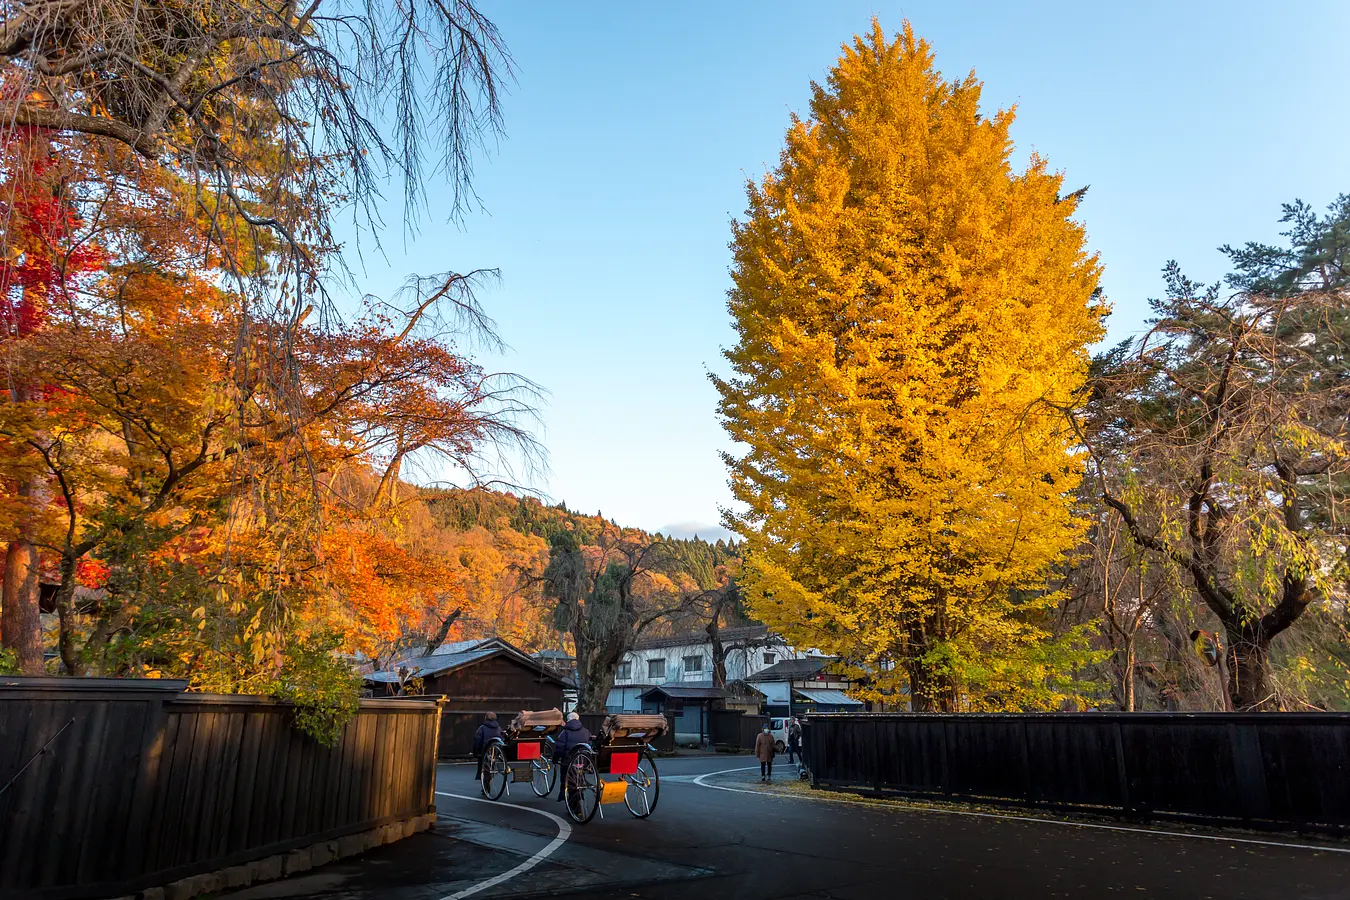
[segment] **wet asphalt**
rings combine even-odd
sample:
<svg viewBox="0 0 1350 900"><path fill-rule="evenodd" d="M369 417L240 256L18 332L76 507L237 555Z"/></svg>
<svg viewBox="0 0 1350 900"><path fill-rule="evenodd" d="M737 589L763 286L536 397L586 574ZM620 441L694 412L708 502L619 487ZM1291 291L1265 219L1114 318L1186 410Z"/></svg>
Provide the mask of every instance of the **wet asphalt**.
<svg viewBox="0 0 1350 900"><path fill-rule="evenodd" d="M435 900L576 895L601 900L638 897L689 900L784 898L1095 898L1114 896L1275 900L1298 898L1350 898L1350 853L1239 841L1267 839L1245 833L1206 832L1220 839L1098 827L1102 822L1049 822L928 810L900 804L862 804L833 798L761 793L753 758L722 755L659 760L662 792L650 819L635 820L620 803L586 825L572 824L568 839L558 844L559 826L537 810L566 818L561 803L535 797L523 783L496 804L463 798L479 796L471 765L441 766L436 829L294 878L224 895L232 900ZM552 845L553 851L524 872L490 883ZM1302 843L1296 836L1269 836L1268 841ZM791 775L778 765L779 779ZM1350 851L1350 843L1331 845Z"/></svg>

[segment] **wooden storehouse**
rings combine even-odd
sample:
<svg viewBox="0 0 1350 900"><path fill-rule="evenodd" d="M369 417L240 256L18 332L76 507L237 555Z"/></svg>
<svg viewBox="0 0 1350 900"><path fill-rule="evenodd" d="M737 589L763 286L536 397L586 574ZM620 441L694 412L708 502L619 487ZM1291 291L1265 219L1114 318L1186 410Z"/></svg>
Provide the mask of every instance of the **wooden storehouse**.
<svg viewBox="0 0 1350 900"><path fill-rule="evenodd" d="M440 743L440 757L461 756L470 753L473 734L487 712L495 712L504 726L520 710L563 709L566 683L558 674L504 640L495 638L442 645L434 653L399 659L382 671L366 674L363 679L375 697L413 693L408 689L420 679L421 687L417 694L430 700L444 696Z"/></svg>
<svg viewBox="0 0 1350 900"><path fill-rule="evenodd" d="M561 707L566 683L558 674L504 640L494 638L445 644L431 654L402 658L392 663L383 671L367 674L364 678L376 697L400 694L399 687L415 679L421 679L421 695L444 695L450 708L466 711L495 712Z"/></svg>

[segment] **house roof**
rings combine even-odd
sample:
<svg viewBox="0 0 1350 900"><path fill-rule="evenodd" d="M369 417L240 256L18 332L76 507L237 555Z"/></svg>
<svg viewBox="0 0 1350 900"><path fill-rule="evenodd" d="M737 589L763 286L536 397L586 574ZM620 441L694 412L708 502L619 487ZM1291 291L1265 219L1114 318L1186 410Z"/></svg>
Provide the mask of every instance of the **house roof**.
<svg viewBox="0 0 1350 900"><path fill-rule="evenodd" d="M764 693L752 685L743 680L735 680L727 683L726 686L728 697L749 698L762 700L767 697Z"/></svg>
<svg viewBox="0 0 1350 900"><path fill-rule="evenodd" d="M786 681L813 676L818 674L831 665L839 661L835 657L808 657L803 659L790 659L781 661L747 677L746 681L754 682L771 681Z"/></svg>
<svg viewBox="0 0 1350 900"><path fill-rule="evenodd" d="M573 656L562 650L544 649L535 652L531 654L534 658L544 660L558 660L569 661L573 660Z"/></svg>
<svg viewBox="0 0 1350 900"><path fill-rule="evenodd" d="M714 699L723 699L727 697L727 691L721 688L714 687L710 684L669 683L655 686L640 694L643 699L651 695L661 694L671 699L697 700Z"/></svg>
<svg viewBox="0 0 1350 900"><path fill-rule="evenodd" d="M505 655L532 669L543 678L567 685L566 681L534 659L500 638L491 638L445 644L432 653L402 658L393 662L383 671L369 673L363 676L366 681L377 683L396 683L400 681L399 670L406 667L412 675L424 678L448 673L497 655Z"/></svg>
<svg viewBox="0 0 1350 900"><path fill-rule="evenodd" d="M809 701L824 705L864 706L863 702L852 698L840 691L827 689L795 689L793 693Z"/></svg>
<svg viewBox="0 0 1350 900"><path fill-rule="evenodd" d="M398 683L400 679L399 670L406 667L413 676L427 677L446 673L502 652L500 648L490 647L456 653L440 653L398 661L388 670L370 673L364 676L367 681L382 683Z"/></svg>
<svg viewBox="0 0 1350 900"><path fill-rule="evenodd" d="M781 639L769 633L767 626L761 625L726 627L719 629L719 637L724 645L731 645L758 642L782 643ZM650 638L638 641L632 648L637 651L684 646L694 646L710 644L710 638L705 631L700 630L673 636Z"/></svg>

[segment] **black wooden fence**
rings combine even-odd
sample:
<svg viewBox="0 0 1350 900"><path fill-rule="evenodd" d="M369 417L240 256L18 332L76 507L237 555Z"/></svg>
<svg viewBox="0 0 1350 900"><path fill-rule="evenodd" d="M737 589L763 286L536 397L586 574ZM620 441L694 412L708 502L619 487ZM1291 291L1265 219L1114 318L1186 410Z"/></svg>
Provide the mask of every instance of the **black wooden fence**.
<svg viewBox="0 0 1350 900"><path fill-rule="evenodd" d="M1309 713L1213 714L1096 712L1057 714L886 714L809 716L805 731L808 765L815 785L921 796L1018 803L1024 805L1104 811L1137 818L1161 817L1268 828L1340 831L1350 826L1350 715Z"/></svg>
<svg viewBox="0 0 1350 900"><path fill-rule="evenodd" d="M716 710L711 713L709 726L710 738L713 744L720 747L745 751L753 749L757 736L768 721L767 717L746 714L738 710Z"/></svg>
<svg viewBox="0 0 1350 900"><path fill-rule="evenodd" d="M265 698L182 693L183 682L94 679L0 677L0 895L8 900L117 896L434 812L436 704L395 700L364 701L335 748L327 749L291 727L292 707Z"/></svg>

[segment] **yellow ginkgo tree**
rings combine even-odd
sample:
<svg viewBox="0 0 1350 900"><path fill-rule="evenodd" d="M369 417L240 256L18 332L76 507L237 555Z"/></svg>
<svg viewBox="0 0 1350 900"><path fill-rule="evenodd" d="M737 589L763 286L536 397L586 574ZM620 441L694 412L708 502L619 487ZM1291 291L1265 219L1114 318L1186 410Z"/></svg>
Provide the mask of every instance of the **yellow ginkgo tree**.
<svg viewBox="0 0 1350 900"><path fill-rule="evenodd" d="M1073 672L1085 655L1083 635L1054 628L1054 572L1082 533L1072 503L1081 465L1060 411L1085 381L1089 346L1103 334L1098 259L1086 249L1084 228L1072 218L1082 192L1062 194L1062 178L1034 153L1020 172L1011 165L1013 111L981 112L981 85L972 75L947 82L935 68L931 47L906 26L892 41L875 21L870 33L845 46L825 85L813 85L809 117L792 119L778 167L748 187L748 213L733 226L733 282L728 304L740 340L725 354L732 372L716 378L722 421L741 452L726 455L737 505L726 523L746 538L747 593L754 612L792 643L839 655L861 675L873 696L897 701L908 691L915 709L1022 709L1055 707L1074 691Z"/></svg>

